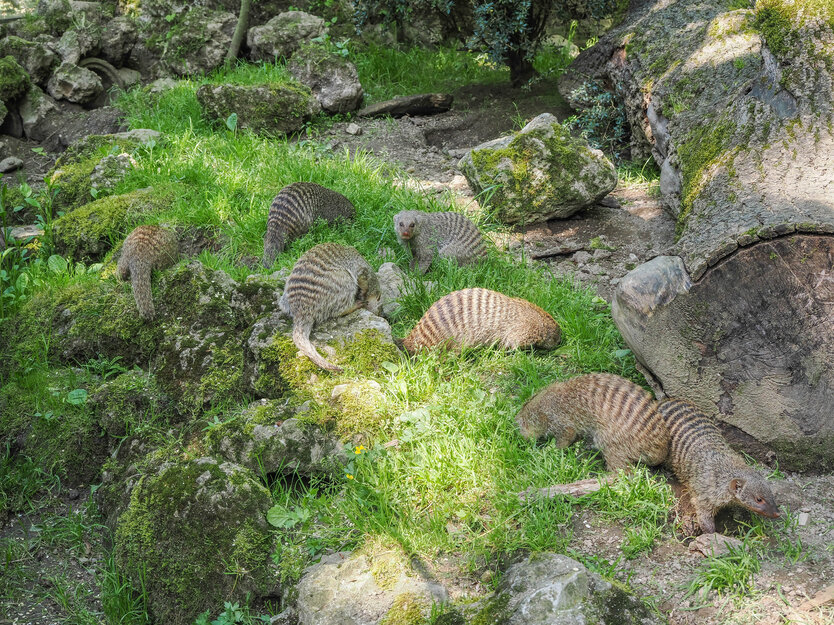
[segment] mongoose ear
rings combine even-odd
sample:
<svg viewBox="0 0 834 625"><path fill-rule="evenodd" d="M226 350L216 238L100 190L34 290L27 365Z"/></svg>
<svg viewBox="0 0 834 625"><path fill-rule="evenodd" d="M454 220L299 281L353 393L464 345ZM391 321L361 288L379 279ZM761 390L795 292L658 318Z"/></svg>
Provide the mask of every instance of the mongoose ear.
<svg viewBox="0 0 834 625"><path fill-rule="evenodd" d="M740 478L733 478L730 483L730 490L734 495L738 493L739 490L743 488L745 481Z"/></svg>

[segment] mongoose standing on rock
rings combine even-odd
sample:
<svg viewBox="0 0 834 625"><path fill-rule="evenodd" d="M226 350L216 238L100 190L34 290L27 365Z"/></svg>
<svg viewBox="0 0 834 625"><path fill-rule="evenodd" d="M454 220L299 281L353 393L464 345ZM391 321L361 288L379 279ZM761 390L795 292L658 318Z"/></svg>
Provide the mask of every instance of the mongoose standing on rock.
<svg viewBox="0 0 834 625"><path fill-rule="evenodd" d="M453 258L461 265L480 259L486 255L486 247L483 237L475 224L463 215L453 212L440 212L428 213L414 210L401 212L394 216L395 231L401 244L411 251L410 269L414 270L416 266L418 272L422 274L428 270L436 254L441 257Z"/></svg>
<svg viewBox="0 0 834 625"><path fill-rule="evenodd" d="M354 205L343 195L318 184L307 182L296 182L284 187L274 199L269 210L266 233L264 239L264 249L263 264L267 267L271 266L278 254L282 253L288 241L305 233L317 218L323 218L330 224L340 218L353 219L355 212Z"/></svg>
<svg viewBox="0 0 834 625"><path fill-rule="evenodd" d="M482 288L470 288L453 292L436 301L422 317L403 342L403 347L412 355L421 348L445 344L459 350L461 346L489 345L495 343L506 349L512 349L530 346L551 349L559 344L561 336L560 327L548 313L529 301Z"/></svg>
<svg viewBox="0 0 834 625"><path fill-rule="evenodd" d="M523 406L516 418L522 435L528 438L554 437L558 447L567 447L580 437L588 437L602 453L609 471L622 469L637 461L650 465L661 464L667 456L669 444L669 432L658 410L658 404L648 392L633 382L616 375L604 373L593 373L572 378L563 382L555 382L540 391Z"/></svg>
<svg viewBox="0 0 834 625"><path fill-rule="evenodd" d="M178 257L178 241L175 233L162 227L154 225L143 225L134 229L124 241L117 267L119 277L123 280L131 279L134 297L141 319L152 320L155 314L151 290L151 273L153 269L164 269L174 264Z"/></svg>
<svg viewBox="0 0 834 625"><path fill-rule="evenodd" d="M661 402L659 410L668 427L670 438L670 446L667 464L690 493L691 498L701 530L707 534L715 532L715 514L721 508L730 504L737 504L765 517L776 518L780 515L774 497L766 479L754 469L748 466L741 456L732 451L712 419L688 402L673 399Z"/></svg>
<svg viewBox="0 0 834 625"><path fill-rule="evenodd" d="M321 368L340 373L341 368L325 360L316 350L309 338L314 325L328 319L346 314L363 307L376 314L380 307L380 288L377 276L367 261L353 247L332 243L323 243L313 247L299 258L287 279L284 292L279 302L280 308L293 319L293 341L300 351Z"/></svg>

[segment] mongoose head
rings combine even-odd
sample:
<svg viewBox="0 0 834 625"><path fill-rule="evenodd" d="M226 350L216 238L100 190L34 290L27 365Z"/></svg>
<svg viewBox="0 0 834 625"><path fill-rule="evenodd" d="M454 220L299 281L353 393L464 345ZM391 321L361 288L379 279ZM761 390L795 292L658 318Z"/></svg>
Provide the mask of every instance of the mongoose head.
<svg viewBox="0 0 834 625"><path fill-rule="evenodd" d="M773 494L765 478L757 473L751 471L735 477L730 480L729 488L737 503L760 515L771 518L778 518L780 514L775 502Z"/></svg>
<svg viewBox="0 0 834 625"><path fill-rule="evenodd" d="M416 233L419 211L402 211L393 217L396 235L402 240L410 240Z"/></svg>

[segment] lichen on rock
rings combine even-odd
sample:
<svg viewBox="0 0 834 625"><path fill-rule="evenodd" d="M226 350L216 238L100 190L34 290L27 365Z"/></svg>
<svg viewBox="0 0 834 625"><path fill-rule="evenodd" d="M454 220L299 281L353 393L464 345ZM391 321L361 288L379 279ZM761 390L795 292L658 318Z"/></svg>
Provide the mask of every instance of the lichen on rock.
<svg viewBox="0 0 834 625"><path fill-rule="evenodd" d="M495 188L491 201L499 220L508 224L526 224L567 217L607 195L617 185L617 175L614 166L600 151L590 148L585 141L571 136L552 115L545 113L535 118L518 133L479 145L461 159L459 167L475 193L481 193L489 188Z"/></svg>
<svg viewBox="0 0 834 625"><path fill-rule="evenodd" d="M31 83L30 76L11 54L0 58L0 101L8 103L16 99L25 93Z"/></svg>

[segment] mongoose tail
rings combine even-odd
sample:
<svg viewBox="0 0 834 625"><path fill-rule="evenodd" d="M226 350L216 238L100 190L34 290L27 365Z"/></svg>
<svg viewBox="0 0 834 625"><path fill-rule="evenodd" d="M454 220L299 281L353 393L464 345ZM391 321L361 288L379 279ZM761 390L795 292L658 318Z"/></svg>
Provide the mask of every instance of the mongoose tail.
<svg viewBox="0 0 834 625"><path fill-rule="evenodd" d="M262 263L264 267L271 267L278 255L283 252L285 245L285 241L286 237L284 232L280 231L274 233L270 236L265 237L264 252Z"/></svg>
<svg viewBox="0 0 834 625"><path fill-rule="evenodd" d="M294 343L301 353L308 357L313 363L322 368L336 373L343 372L342 368L329 362L320 355L310 340L310 333L312 329L312 321L308 322L294 323L292 339Z"/></svg>
<svg viewBox="0 0 834 625"><path fill-rule="evenodd" d="M144 259L138 258L132 258L130 261L129 269L134 297L140 318L148 321L153 319L155 315L155 311L152 298L151 285L151 272L152 268L151 263Z"/></svg>

